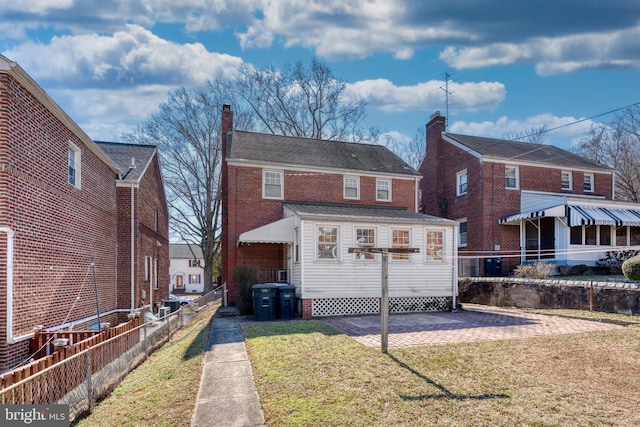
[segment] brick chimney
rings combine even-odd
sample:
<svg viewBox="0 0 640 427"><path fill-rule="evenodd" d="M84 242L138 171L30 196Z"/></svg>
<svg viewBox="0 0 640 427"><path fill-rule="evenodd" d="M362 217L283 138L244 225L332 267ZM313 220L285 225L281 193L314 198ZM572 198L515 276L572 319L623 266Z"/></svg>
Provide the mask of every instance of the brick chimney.
<svg viewBox="0 0 640 427"><path fill-rule="evenodd" d="M446 117L440 115L440 111L435 111L431 116L429 121L426 125L426 143L424 160L420 171L424 177L421 181L422 193L422 207L423 212L433 215L440 216L446 216L446 209L442 208L444 197L444 160L442 136L446 128Z"/></svg>
<svg viewBox="0 0 640 427"><path fill-rule="evenodd" d="M227 134L233 130L233 113L229 104L224 104L222 108L221 125L221 190L222 212L222 230L221 234L222 248L221 264L222 268L221 274L222 278L222 282L230 283L232 281L231 272L229 269L229 251L232 250L234 245L229 243L229 216L227 210L229 197L228 170L226 159L228 153L227 148Z"/></svg>

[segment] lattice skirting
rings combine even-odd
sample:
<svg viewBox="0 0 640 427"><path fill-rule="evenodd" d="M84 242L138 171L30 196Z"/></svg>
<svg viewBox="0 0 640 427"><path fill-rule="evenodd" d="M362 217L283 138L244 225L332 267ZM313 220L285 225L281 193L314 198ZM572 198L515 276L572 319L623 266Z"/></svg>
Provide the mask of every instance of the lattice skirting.
<svg viewBox="0 0 640 427"><path fill-rule="evenodd" d="M312 299L312 317L319 317L364 314L375 314L380 312L380 298L325 298L325 299ZM448 311L451 309L451 302L449 297L391 297L389 300L389 312L394 313L423 312Z"/></svg>

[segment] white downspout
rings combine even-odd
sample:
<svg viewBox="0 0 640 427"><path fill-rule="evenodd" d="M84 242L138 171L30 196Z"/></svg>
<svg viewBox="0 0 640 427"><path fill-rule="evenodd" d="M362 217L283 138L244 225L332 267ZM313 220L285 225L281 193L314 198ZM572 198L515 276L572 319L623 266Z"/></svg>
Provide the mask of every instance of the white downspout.
<svg viewBox="0 0 640 427"><path fill-rule="evenodd" d="M135 199L134 194L134 185L131 185L131 196L130 201L131 205L130 220L131 224L130 249L130 258L131 289L131 307L130 311L133 313L135 309L135 244L135 232L134 225L135 227L134 214L135 210L134 207L134 203Z"/></svg>
<svg viewBox="0 0 640 427"><path fill-rule="evenodd" d="M457 299L458 289L459 271L458 267L459 263L458 248L459 225L455 225L453 228L453 252L457 255L453 257L452 264L453 269L452 270L453 279L452 284L452 311L457 311Z"/></svg>
<svg viewBox="0 0 640 427"><path fill-rule="evenodd" d="M7 316L6 325L7 329L6 331L7 343L12 344L29 338L30 334L20 337L13 337L13 269L14 247L14 231L7 227L0 227L0 231L7 235L6 275L7 287L6 285L7 297L7 305L6 310Z"/></svg>

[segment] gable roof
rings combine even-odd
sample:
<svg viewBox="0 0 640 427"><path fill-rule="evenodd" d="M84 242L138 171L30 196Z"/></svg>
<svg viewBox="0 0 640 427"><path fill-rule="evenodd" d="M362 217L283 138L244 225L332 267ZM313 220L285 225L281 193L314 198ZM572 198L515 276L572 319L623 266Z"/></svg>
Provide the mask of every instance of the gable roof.
<svg viewBox="0 0 640 427"><path fill-rule="evenodd" d="M123 180L130 181L139 181L144 174L157 150L156 146L110 142L95 141L98 146L118 165L122 172L121 178L126 176ZM136 167L126 174L132 163L132 158Z"/></svg>
<svg viewBox="0 0 640 427"><path fill-rule="evenodd" d="M604 166L578 155L551 145L498 139L472 136L449 133L443 133L443 138L455 142L484 157L503 160L507 162L525 162L542 163L566 167L573 167L611 171L611 168Z"/></svg>
<svg viewBox="0 0 640 427"><path fill-rule="evenodd" d="M48 94L19 64L0 54L0 72L7 73L21 85L53 115L81 140L87 147L90 150L114 172L119 173L121 172L118 167L107 154L103 152L100 148L80 127Z"/></svg>
<svg viewBox="0 0 640 427"><path fill-rule="evenodd" d="M368 144L313 139L265 134L234 130L228 136L227 159L284 165L290 165L383 173L421 176L418 172L384 146Z"/></svg>
<svg viewBox="0 0 640 427"><path fill-rule="evenodd" d="M202 250L199 245L189 244L182 244L171 243L169 246L169 259L193 259L195 253L196 259L203 259Z"/></svg>

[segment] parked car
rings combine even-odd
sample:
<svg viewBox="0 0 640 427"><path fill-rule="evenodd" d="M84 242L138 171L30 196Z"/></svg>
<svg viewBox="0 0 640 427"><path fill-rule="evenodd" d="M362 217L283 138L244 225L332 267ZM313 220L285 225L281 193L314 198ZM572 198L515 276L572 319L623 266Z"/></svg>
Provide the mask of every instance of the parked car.
<svg viewBox="0 0 640 427"><path fill-rule="evenodd" d="M192 298L180 297L173 294L169 294L169 300L172 301L179 301L179 302L181 306L185 306L187 305L193 307L195 306L195 303Z"/></svg>

